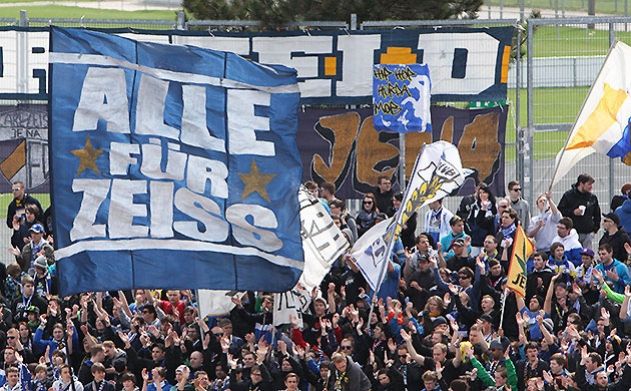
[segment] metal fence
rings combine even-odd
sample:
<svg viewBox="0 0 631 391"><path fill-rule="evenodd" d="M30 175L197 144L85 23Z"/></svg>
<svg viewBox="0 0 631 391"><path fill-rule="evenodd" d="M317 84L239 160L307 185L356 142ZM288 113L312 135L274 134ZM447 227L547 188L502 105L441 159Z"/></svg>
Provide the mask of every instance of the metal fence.
<svg viewBox="0 0 631 391"><path fill-rule="evenodd" d="M525 196L531 203L538 194L548 189L554 166L554 158L564 144L571 126L611 43L620 40L631 43L631 32L627 32L631 17L556 18L528 19L523 28L518 28L515 42L520 45L523 36L527 35L523 49L527 51L526 59L520 59L521 47L516 50L517 56L510 66L508 99L510 109L505 152L506 180L518 179L522 181ZM0 26L27 26L38 27L51 25L94 27L126 27L156 30L160 29L247 30L259 27L257 22L237 21L197 21L185 22L183 15L168 21L141 20L31 19L24 13L15 19L0 19ZM631 180L631 167L597 154L583 161L553 189L557 202L564 190L568 190L580 172L588 172L597 179L595 189L604 210L608 210L611 197L618 192L622 184ZM298 29L349 29L402 28L452 26L477 26L517 25L517 19L426 21L365 21L360 24L354 16L347 22L304 22L292 24L287 28ZM8 244L11 231L6 227L0 230L0 240ZM0 198L0 209L6 210L12 196L3 194ZM445 203L451 210L456 209L460 199L454 196ZM44 208L49 203L48 195L41 195ZM14 105L19 102L1 101L0 105ZM5 261L8 255L3 254L0 259Z"/></svg>
<svg viewBox="0 0 631 391"><path fill-rule="evenodd" d="M508 18L524 16L528 17L533 9L540 13L542 17L564 18L569 17L594 15L595 16L606 16L610 15L629 16L631 11L630 7L631 5L629 0L593 0L592 5L589 0L484 0L483 5L479 11L480 18Z"/></svg>

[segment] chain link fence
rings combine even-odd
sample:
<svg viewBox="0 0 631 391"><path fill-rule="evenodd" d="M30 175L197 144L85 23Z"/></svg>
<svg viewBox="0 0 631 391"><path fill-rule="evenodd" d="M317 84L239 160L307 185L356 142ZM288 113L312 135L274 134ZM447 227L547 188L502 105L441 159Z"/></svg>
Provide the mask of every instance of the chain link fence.
<svg viewBox="0 0 631 391"><path fill-rule="evenodd" d="M612 42L618 39L631 44L631 32L627 32L631 18L606 17L551 19L529 19L516 31L514 58L510 65L508 100L509 112L504 155L506 182L515 179L522 180L525 196L532 204L535 197L548 189L554 168L554 158L565 142L572 124ZM258 22L236 21L185 21L183 14L173 20L136 20L50 19L30 19L25 13L14 19L0 19L0 26L42 27L42 35L31 39L48 40L45 27L53 24L59 26L126 29L169 30L247 31L259 28ZM556 201L574 183L579 173L588 172L597 179L595 189L604 210L608 210L611 197L618 193L622 184L631 180L631 168L619 162L597 155L593 155L583 161L553 189ZM479 27L505 25L517 25L517 19L485 20L417 21L366 21L360 24L352 17L349 22L300 22L287 27L293 29L371 29L452 26L460 27L471 26ZM12 194L2 194L0 198L0 209L6 210ZM451 197L445 204L452 210L456 210L461 198ZM1 240L5 243L9 242L11 230L6 227L0 230ZM36 194L45 209L50 203L48 194ZM495 0L484 5L501 3L506 7L518 1ZM14 106L24 102L0 101L0 106ZM7 253L0 258L6 261ZM456 105L464 103L445 102Z"/></svg>
<svg viewBox="0 0 631 391"><path fill-rule="evenodd" d="M532 10L536 10L544 17L566 18L567 17L596 15L601 16L613 15L622 16L629 16L631 12L631 1L627 0L516 0L484 0L484 3L479 12L479 16L483 18L506 18L519 17L524 15L528 16Z"/></svg>

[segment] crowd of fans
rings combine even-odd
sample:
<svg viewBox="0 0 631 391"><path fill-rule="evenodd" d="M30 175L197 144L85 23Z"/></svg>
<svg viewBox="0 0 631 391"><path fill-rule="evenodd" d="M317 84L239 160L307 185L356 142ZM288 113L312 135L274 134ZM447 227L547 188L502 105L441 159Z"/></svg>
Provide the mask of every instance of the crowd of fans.
<svg viewBox="0 0 631 391"><path fill-rule="evenodd" d="M604 215L592 189L594 178L583 174L556 204L549 192L538 196L533 209L521 195L521 184L509 182L507 197L497 197L482 183L453 213L436 200L422 216L412 216L400 237L380 291L373 295L353 258L346 255L337 260L319 288L313 289L309 311L302 315L302 328L295 318L291 324L273 327L273 296L257 291L234 297L235 308L223 317L199 318L194 292L183 290L99 292L63 297L58 296L51 215L17 181L13 186L14 198L7 211L7 227L13 230L11 250L16 262L0 268L0 350L0 391L181 391L300 390L307 391L534 390L627 391L631 388L631 242L626 232L631 224L631 184L626 184ZM390 178L381 176L377 190L364 196L359 213L351 214L331 183L307 183L351 243L401 207L402 196L393 192ZM507 273L516 231L520 223L537 248L529 260L525 298L506 289Z"/></svg>

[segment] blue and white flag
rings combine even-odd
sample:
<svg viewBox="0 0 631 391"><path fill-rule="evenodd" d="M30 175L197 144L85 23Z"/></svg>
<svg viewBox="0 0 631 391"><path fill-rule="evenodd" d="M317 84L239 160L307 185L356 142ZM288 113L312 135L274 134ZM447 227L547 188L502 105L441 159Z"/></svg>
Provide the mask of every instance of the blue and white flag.
<svg viewBox="0 0 631 391"><path fill-rule="evenodd" d="M429 68L426 64L403 64L399 65L389 64L376 64L373 69L373 109L374 113L373 120L375 129L379 131L403 133L412 132L432 132L430 111L431 91L431 84Z"/></svg>
<svg viewBox="0 0 631 391"><path fill-rule="evenodd" d="M303 268L298 192L301 176L300 157L295 143L299 97L295 70L280 66L264 66L244 59L235 54L186 46L144 43L109 34L79 29L51 28L50 148L56 247L63 295L79 292L139 288L176 288L286 292L296 284Z"/></svg>

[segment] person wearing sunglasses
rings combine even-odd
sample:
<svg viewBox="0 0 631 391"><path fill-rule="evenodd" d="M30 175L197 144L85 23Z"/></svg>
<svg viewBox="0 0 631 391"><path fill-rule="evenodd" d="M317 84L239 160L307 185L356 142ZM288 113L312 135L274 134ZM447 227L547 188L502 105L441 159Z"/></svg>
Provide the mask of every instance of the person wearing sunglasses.
<svg viewBox="0 0 631 391"><path fill-rule="evenodd" d="M364 196L361 209L356 218L358 235L361 236L373 226L376 222L379 212L377 208L377 204L375 196L371 193L368 193Z"/></svg>
<svg viewBox="0 0 631 391"><path fill-rule="evenodd" d="M530 213L530 207L528 201L525 200L522 195L523 193L521 184L517 181L510 181L508 184L508 197L510 201L510 207L518 213L519 221L529 223L531 218Z"/></svg>

